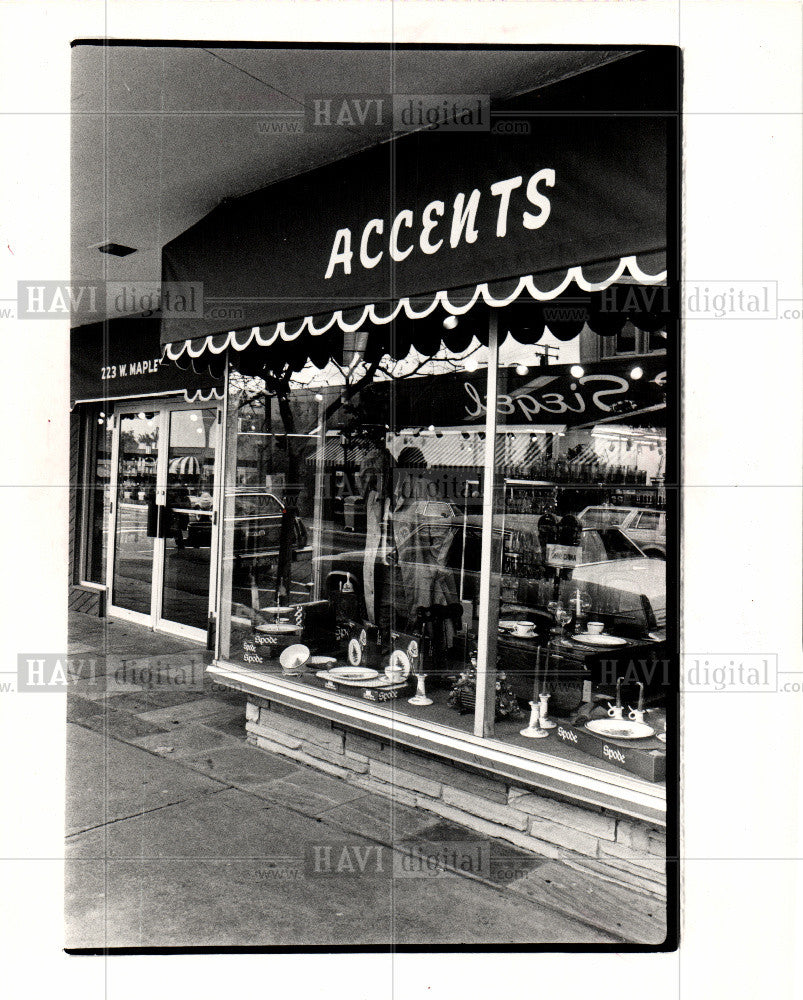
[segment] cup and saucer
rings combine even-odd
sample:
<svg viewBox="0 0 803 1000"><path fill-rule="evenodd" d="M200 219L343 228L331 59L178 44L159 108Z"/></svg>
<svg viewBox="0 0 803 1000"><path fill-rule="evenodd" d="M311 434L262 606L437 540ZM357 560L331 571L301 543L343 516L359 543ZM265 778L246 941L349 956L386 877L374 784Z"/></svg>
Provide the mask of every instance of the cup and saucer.
<svg viewBox="0 0 803 1000"><path fill-rule="evenodd" d="M517 637L524 638L532 638L536 637L536 628L534 623L529 621L517 621L512 623L511 634Z"/></svg>

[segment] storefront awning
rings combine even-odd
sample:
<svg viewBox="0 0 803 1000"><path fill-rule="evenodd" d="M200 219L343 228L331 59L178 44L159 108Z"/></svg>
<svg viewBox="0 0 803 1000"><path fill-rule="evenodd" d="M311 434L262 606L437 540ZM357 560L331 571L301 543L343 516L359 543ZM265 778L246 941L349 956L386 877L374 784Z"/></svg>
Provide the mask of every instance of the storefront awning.
<svg viewBox="0 0 803 1000"><path fill-rule="evenodd" d="M439 313L463 316L481 304L498 309L523 299L537 305L574 291L592 295L620 281L659 285L666 280L667 212L667 122L661 118L575 116L533 118L529 134L502 137L488 132L419 132L224 204L163 248L163 282L201 282L204 308L196 315L166 315L160 337L170 359L301 340L424 318Z"/></svg>
<svg viewBox="0 0 803 1000"><path fill-rule="evenodd" d="M132 316L73 328L71 332L71 405L81 402L99 402L182 393L187 402L202 401L223 397L222 363L211 357L206 363L175 362L163 356L159 338L159 317Z"/></svg>

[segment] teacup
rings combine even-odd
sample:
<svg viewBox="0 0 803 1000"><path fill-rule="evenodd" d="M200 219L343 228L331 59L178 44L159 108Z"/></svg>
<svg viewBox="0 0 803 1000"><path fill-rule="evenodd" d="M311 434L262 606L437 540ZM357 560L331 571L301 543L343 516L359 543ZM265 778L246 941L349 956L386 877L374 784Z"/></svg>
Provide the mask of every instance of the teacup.
<svg viewBox="0 0 803 1000"><path fill-rule="evenodd" d="M533 635L535 632L535 627L534 623L527 621L519 621L516 622L513 630L515 635L524 637Z"/></svg>
<svg viewBox="0 0 803 1000"><path fill-rule="evenodd" d="M404 668L401 667L387 666L384 670L385 677L392 682L398 682L403 680L405 676Z"/></svg>
<svg viewBox="0 0 803 1000"><path fill-rule="evenodd" d="M587 623L587 629L588 633L593 634L601 634L604 629L604 623L596 621L591 621Z"/></svg>

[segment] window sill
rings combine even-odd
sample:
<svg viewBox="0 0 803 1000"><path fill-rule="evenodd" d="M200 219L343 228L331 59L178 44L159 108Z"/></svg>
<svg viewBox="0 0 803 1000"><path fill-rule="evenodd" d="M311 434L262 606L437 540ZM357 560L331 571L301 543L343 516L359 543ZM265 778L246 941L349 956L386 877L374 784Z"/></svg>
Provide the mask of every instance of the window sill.
<svg viewBox="0 0 803 1000"><path fill-rule="evenodd" d="M666 788L624 772L610 773L590 765L533 750L528 752L492 739L483 739L423 720L416 720L389 711L392 702L380 709L340 695L313 688L302 688L281 678L219 660L206 670L219 684L322 717L341 725L463 765L520 786L541 789L583 804L603 807L617 813L661 825L666 823Z"/></svg>

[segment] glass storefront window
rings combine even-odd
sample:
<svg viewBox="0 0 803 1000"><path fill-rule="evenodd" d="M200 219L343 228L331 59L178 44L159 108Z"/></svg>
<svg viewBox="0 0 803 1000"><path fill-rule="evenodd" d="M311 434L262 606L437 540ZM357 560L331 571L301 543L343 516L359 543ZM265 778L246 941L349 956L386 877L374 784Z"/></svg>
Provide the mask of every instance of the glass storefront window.
<svg viewBox="0 0 803 1000"><path fill-rule="evenodd" d="M660 731L663 712L661 678L627 675L630 660L663 658L666 620L665 367L663 356L583 362L575 343L559 343L547 335L547 342L528 346L503 337L498 352L496 436L486 439L489 349L476 339L458 354L441 345L431 358L412 351L400 362L388 356L371 365L358 356L298 371L269 372L256 352L230 358L219 658L301 689L322 689L403 717L567 759L580 752L554 738L547 745L528 736L534 703L544 700L549 719L573 720L582 708L596 715L618 691L628 705L649 704ZM598 766L610 774L616 767L601 759Z"/></svg>
<svg viewBox="0 0 803 1000"><path fill-rule="evenodd" d="M220 641L221 657L300 684L327 689L341 696L384 704L391 710L472 731L474 693L470 682L458 696L451 693L457 676L473 677L478 621L481 518L480 479L484 450L482 425L451 427L414 419L415 399L431 394L438 367L460 370L460 360L444 351L429 363L418 355L398 362L387 356L372 374L366 364L331 365L322 372L310 366L280 385L274 375L249 371L247 360L234 358L229 387ZM300 667L293 662L292 646L307 647L311 658Z"/></svg>
<svg viewBox="0 0 803 1000"><path fill-rule="evenodd" d="M86 582L105 584L107 545L107 512L109 508L110 491L111 443L112 427L111 418L102 409L87 407L84 413L84 447L82 476L81 505L83 550L81 558L81 579Z"/></svg>
<svg viewBox="0 0 803 1000"><path fill-rule="evenodd" d="M498 389L500 404L497 417L493 521L495 543L491 587L490 620L499 624L492 642L492 665L539 721L523 731L496 716L491 730L495 739L545 752L564 753L572 749L544 736L579 717L625 728L630 711L648 707L651 729L665 729L665 694L671 685L666 673L666 488L665 365L662 358L531 368L524 357L519 368L500 368ZM638 747L661 749L661 742L647 734ZM619 698L623 712L614 711Z"/></svg>

